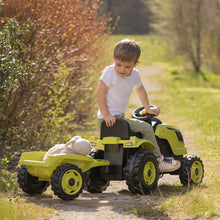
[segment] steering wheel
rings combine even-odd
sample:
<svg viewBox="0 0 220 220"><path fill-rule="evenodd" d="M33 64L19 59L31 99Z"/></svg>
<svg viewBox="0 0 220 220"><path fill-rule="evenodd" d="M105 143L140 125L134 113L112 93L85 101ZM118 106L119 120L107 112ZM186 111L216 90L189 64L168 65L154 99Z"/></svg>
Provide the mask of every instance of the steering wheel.
<svg viewBox="0 0 220 220"><path fill-rule="evenodd" d="M145 107L140 107L135 110L134 111L132 115L132 118L138 119L144 121L149 122L147 123L151 123L151 119L156 116L152 114L148 114L144 108ZM153 105L149 106L152 108L156 108L157 107Z"/></svg>

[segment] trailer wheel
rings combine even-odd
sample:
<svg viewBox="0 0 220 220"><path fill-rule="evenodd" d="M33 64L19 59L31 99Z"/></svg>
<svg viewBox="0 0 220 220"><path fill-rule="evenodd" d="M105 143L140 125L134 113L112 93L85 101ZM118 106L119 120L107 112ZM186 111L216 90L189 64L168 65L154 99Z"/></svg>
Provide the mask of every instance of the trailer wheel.
<svg viewBox="0 0 220 220"><path fill-rule="evenodd" d="M204 166L201 159L199 157L195 156L186 156L183 161L181 167L181 172L179 176L179 178L182 184L185 185L197 185L201 184L202 181L204 176Z"/></svg>
<svg viewBox="0 0 220 220"><path fill-rule="evenodd" d="M36 194L42 194L45 190L46 192L47 187L49 186L49 182L47 181L39 181L37 177L35 177L28 173L27 169L25 165L22 165L22 166L18 168L17 181L19 185L20 188L25 192L31 195Z"/></svg>
<svg viewBox="0 0 220 220"><path fill-rule="evenodd" d="M84 184L84 180L81 169L74 165L70 164L64 164L57 168L54 172L51 178L51 185L55 195L64 200L72 200L78 197L82 192Z"/></svg>
<svg viewBox="0 0 220 220"><path fill-rule="evenodd" d="M150 192L151 191L155 190L159 177L159 172L158 163L156 159L156 158L151 151L148 151L144 149L142 149L134 154L128 161L124 171L125 171L125 177L127 186L128 184L128 188L132 193L139 194L146 194Z"/></svg>

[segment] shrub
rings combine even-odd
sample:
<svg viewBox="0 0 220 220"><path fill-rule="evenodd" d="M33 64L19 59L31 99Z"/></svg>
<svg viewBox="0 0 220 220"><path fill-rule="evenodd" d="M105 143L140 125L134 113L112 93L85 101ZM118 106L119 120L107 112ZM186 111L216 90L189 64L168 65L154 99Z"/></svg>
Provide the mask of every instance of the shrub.
<svg viewBox="0 0 220 220"><path fill-rule="evenodd" d="M9 28L10 19L15 17L17 24L15 21L13 40L8 40L8 46L13 52L10 59L14 62L16 68L12 70L6 78L0 78L4 85L12 82L11 86L1 86L2 95L1 95L0 118L0 128L2 145L7 146L26 146L27 149L31 146L35 149L43 149L47 146L60 141L68 135L74 135L80 128L84 126L89 119L89 115L93 112L94 86L98 71L103 68L103 64L96 65L98 59L101 55L101 49L106 39L111 31L108 25L109 19L99 13L99 8L101 4L99 0L87 0L83 1L75 0L4 0L0 11L1 23L1 32L4 36L1 40L1 45L4 39L11 39ZM1 62L1 70L5 71ZM12 76L16 72L14 80Z"/></svg>

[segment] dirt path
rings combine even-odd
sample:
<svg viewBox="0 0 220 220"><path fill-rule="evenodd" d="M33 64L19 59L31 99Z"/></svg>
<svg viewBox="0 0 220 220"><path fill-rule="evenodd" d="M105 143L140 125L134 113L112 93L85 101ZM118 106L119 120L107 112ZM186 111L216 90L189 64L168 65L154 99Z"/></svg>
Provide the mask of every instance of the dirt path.
<svg viewBox="0 0 220 220"><path fill-rule="evenodd" d="M132 195L127 189L127 184L123 181L112 181L106 191L100 194L93 194L85 192L78 198L74 200L70 201L63 201L57 197L51 196L44 196L38 199L34 198L34 201L47 207L57 210L57 214L53 216L52 220L76 220L108 220L112 219L117 220L132 220L139 219L138 217L126 211L129 207L133 207L141 204L152 205L157 201L158 201L159 197Z"/></svg>
<svg viewBox="0 0 220 220"><path fill-rule="evenodd" d="M67 220L75 219L84 220L97 220L106 219L104 220L113 219L121 220L134 219L141 219L136 216L126 211L126 209L143 204L150 206L154 204L161 199L159 196L153 196L149 195L147 196L133 195L128 191L126 183L123 181L112 181L106 191L101 194L94 194L83 192L80 197L75 200L67 202L61 200L54 196L53 197L51 192L49 195L45 194L45 195L36 199L32 198L33 199L44 206L53 208L53 209L57 210L57 214L53 216L52 220L56 220L60 219ZM151 92L163 90L163 86L160 81L160 77L155 77L155 75L162 75L163 71L163 67L139 67L144 84L148 91L150 99L153 95ZM178 177L174 177L169 175L165 175L162 179L159 180L159 184L171 184L174 182L178 181ZM141 106L135 94L132 94L131 101L132 105L137 106ZM146 219L157 219L149 213L149 217ZM162 219L171 219L168 217L163 215Z"/></svg>

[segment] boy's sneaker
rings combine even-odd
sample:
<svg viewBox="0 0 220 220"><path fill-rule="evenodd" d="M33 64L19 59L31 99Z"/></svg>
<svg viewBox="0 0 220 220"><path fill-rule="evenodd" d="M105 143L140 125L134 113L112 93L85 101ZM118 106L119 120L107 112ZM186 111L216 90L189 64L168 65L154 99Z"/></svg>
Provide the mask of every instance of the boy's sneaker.
<svg viewBox="0 0 220 220"><path fill-rule="evenodd" d="M166 158L162 155L160 155L157 159L157 160L159 164L159 168L160 172L172 172L180 168L181 164L180 161L176 160L173 158Z"/></svg>

